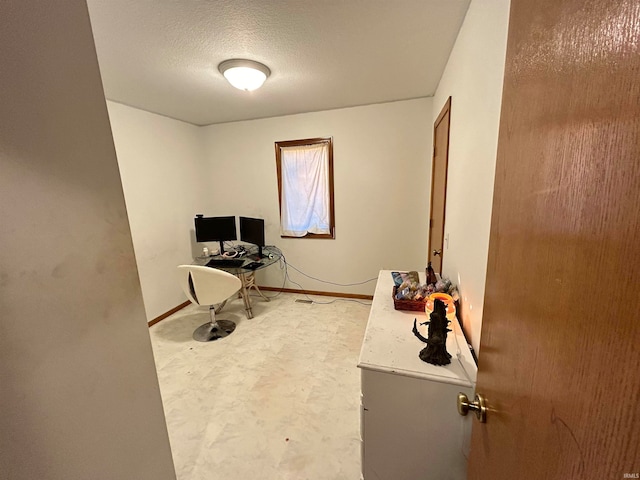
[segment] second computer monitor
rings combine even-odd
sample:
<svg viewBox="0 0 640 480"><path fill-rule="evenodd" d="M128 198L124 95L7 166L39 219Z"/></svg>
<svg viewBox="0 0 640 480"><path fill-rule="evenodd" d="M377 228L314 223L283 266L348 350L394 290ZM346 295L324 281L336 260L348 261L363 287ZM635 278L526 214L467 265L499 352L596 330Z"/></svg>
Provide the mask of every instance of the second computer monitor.
<svg viewBox="0 0 640 480"><path fill-rule="evenodd" d="M262 249L265 245L264 219L262 219L243 217L239 217L240 231L240 240L249 243L257 245L259 248L258 256L262 259Z"/></svg>

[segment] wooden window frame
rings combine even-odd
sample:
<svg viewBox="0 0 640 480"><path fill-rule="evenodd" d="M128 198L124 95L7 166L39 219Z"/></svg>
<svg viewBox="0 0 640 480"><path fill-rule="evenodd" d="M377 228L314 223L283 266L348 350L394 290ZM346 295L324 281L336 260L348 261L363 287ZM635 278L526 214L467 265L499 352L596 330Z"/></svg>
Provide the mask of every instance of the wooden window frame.
<svg viewBox="0 0 640 480"><path fill-rule="evenodd" d="M333 156L333 142L332 137L324 137L320 138L315 138L296 140L275 142L275 148L278 186L278 194L280 218L282 223L282 171L281 148L288 147L328 144L328 167L329 197L330 233L326 234L321 234L307 233L305 236L297 237L281 234L281 238L298 238L335 239L335 214L334 191Z"/></svg>

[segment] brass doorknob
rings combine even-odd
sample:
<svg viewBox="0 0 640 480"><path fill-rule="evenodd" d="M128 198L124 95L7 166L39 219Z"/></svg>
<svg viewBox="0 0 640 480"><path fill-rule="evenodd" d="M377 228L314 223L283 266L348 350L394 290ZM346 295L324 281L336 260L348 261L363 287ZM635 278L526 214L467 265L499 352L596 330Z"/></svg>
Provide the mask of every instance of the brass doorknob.
<svg viewBox="0 0 640 480"><path fill-rule="evenodd" d="M476 416L480 423L486 423L486 411L487 413L486 402L484 396L480 394L476 394L473 402L469 402L467 395L463 393L459 393L457 397L457 405L458 413L462 416L466 416L470 410L475 412Z"/></svg>
<svg viewBox="0 0 640 480"><path fill-rule="evenodd" d="M442 253L442 249L438 250L433 250L432 254L435 256L441 255Z"/></svg>

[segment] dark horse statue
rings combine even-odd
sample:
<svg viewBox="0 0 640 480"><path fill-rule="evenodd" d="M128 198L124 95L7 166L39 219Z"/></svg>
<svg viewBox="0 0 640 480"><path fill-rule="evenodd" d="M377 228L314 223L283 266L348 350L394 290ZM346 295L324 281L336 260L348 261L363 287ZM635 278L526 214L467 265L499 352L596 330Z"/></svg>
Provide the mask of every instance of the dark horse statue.
<svg viewBox="0 0 640 480"><path fill-rule="evenodd" d="M436 299L434 302L434 309L430 316L430 320L420 325L428 325L428 339L423 337L419 332L417 328L417 319L414 319L413 333L422 341L428 345L420 351L419 358L424 361L431 364L440 366L450 364L451 355L446 351L446 343L447 333L451 331L448 327L449 320L446 317L446 305L440 300Z"/></svg>

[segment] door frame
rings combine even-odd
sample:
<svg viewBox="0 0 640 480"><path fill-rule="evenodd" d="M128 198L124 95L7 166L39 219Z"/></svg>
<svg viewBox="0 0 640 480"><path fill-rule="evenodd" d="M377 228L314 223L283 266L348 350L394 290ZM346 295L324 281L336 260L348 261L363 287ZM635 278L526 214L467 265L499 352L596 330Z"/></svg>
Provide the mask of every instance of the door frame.
<svg viewBox="0 0 640 480"><path fill-rule="evenodd" d="M445 160L444 197L443 201L442 222L442 230L441 234L443 243L442 253L440 255L440 261L441 265L439 273L442 273L444 260L444 237L446 217L446 206L447 192L448 172L450 131L451 109L452 97L449 96L441 110L433 126L433 149L431 175L430 198L429 224L428 237L427 263L431 262L431 253L432 249L431 240L431 233L433 226L433 212L434 184L436 161L436 130L448 112L447 121L447 137L445 153Z"/></svg>

